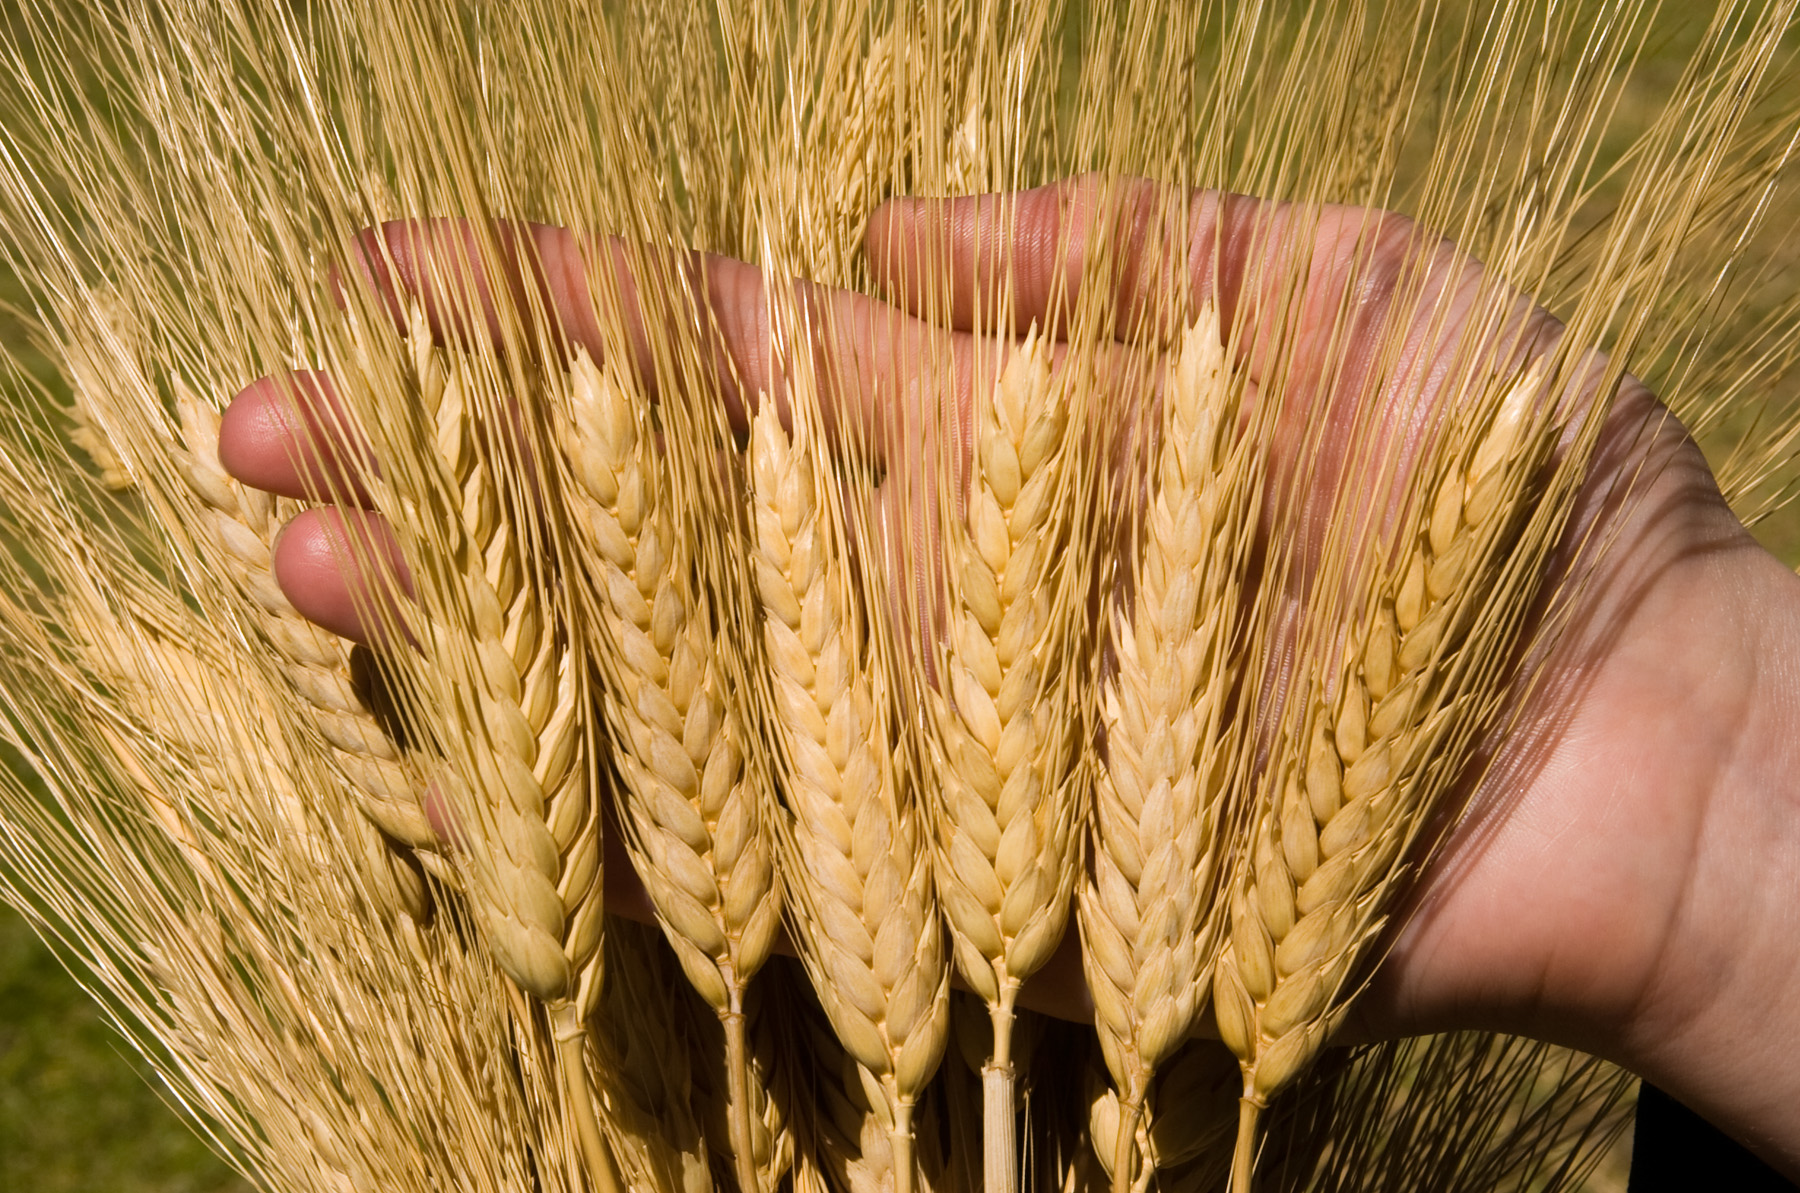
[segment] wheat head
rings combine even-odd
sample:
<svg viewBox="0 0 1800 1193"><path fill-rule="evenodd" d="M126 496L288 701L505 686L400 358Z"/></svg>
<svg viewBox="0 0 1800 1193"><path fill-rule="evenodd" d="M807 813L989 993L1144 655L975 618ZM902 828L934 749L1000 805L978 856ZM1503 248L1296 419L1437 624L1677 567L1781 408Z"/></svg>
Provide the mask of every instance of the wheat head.
<svg viewBox="0 0 1800 1193"><path fill-rule="evenodd" d="M756 535L755 565L773 693L772 709L791 824L784 825L783 864L796 940L829 1019L850 1056L864 1069L875 1089L871 1096L893 1146L895 1193L908 1193L913 1179L911 1120L914 1105L937 1066L947 1033L948 970L931 882L930 850L923 816L896 742L890 681L854 585L844 535L828 504L834 499L810 430L791 439L773 402L765 401L751 420L751 469Z"/></svg>
<svg viewBox="0 0 1800 1193"><path fill-rule="evenodd" d="M602 692L624 784L623 821L637 868L686 975L726 1027L734 1144L746 1193L758 1189L744 1016L744 989L766 960L781 919L772 841L763 821L763 794L747 765L742 687L734 697L722 652L727 631L696 565L696 536L713 529L683 507L666 451L659 451L647 398L609 362L603 370L582 350L572 364L568 417L562 421L562 445L574 479L580 541L594 604L592 643L608 682Z"/></svg>
<svg viewBox="0 0 1800 1193"><path fill-rule="evenodd" d="M1343 1008L1341 992L1356 961L1384 924L1383 897L1437 797L1462 770L1456 749L1446 750L1459 720L1477 713L1475 696L1457 680L1493 651L1500 636L1475 617L1514 544L1533 471L1542 466L1555 423L1532 415L1544 385L1541 359L1513 381L1489 410L1481 433L1453 440L1433 475L1398 560L1371 585L1356 635L1331 679L1306 697L1298 733L1274 766L1230 900L1230 936L1214 970L1214 1002L1220 1035L1241 1061L1243 1082L1239 1152L1233 1167L1234 1190L1248 1188L1256 1116L1319 1052Z"/></svg>
<svg viewBox="0 0 1800 1193"><path fill-rule="evenodd" d="M1114 614L1111 639L1115 669L1106 681L1103 707L1106 759L1098 777L1092 828L1092 862L1078 901L1084 964L1102 1050L1118 1090L1118 1109L1104 1159L1119 1193L1131 1186L1136 1122L1159 1065L1185 1041L1206 1004L1223 921L1221 893L1233 825L1228 796L1241 765L1231 706L1243 669L1238 608L1254 519L1253 437L1238 436L1239 385L1229 376L1215 310L1209 303L1182 338L1161 399L1161 422L1127 603Z"/></svg>
<svg viewBox="0 0 1800 1193"><path fill-rule="evenodd" d="M987 1002L993 1023L993 1052L986 1066L988 1193L1010 1193L1017 1185L1011 1033L1017 991L1046 961L1062 938L1081 857L1086 777L1080 763L1088 703L1085 623L1089 618L1085 537L1073 533L1076 469L1066 389L1052 375L1049 344L1034 330L1010 356L988 401L979 402L965 516L948 518L943 569L949 583L948 626L938 665L942 691L931 693L935 782L930 785L938 893L963 979Z"/></svg>
<svg viewBox="0 0 1800 1193"><path fill-rule="evenodd" d="M101 290L88 293L92 337L75 338L66 348L78 415L76 442L101 466L103 483L116 490L146 485L146 499L189 507L194 516L180 517L216 581L222 580L237 615L270 650L342 777L342 786L365 816L393 842L422 847L436 842L398 748L370 709L352 674L348 644L304 619L281 592L272 567L273 539L287 508L267 494L238 483L218 461L219 416L178 373L170 378L177 425L170 427L144 360L144 346L117 300ZM394 897L393 909L421 918L429 914L430 898L411 858L397 851L378 866L387 875L374 886ZM375 858L372 839L358 853Z"/></svg>
<svg viewBox="0 0 1800 1193"><path fill-rule="evenodd" d="M546 531L520 514L508 486L525 468L507 453L521 448L488 436L490 429L532 412L513 376L504 387L473 355L452 356L435 348L421 310L409 315L406 378L396 401L416 404L423 441L414 447L420 458L370 481L377 503L418 557L409 561L419 597L413 606L378 600L372 609L393 623L387 635L407 706L433 758L422 762L457 820L461 840L458 858L470 904L498 966L524 991L547 1006L567 1103L581 1136L590 1181L603 1192L617 1187L619 1179L599 1122L585 1058L586 1025L598 1002L602 970L601 827L592 748L588 676L577 627L545 594L545 573L557 563ZM353 324L350 376L371 379L392 374L371 337Z"/></svg>

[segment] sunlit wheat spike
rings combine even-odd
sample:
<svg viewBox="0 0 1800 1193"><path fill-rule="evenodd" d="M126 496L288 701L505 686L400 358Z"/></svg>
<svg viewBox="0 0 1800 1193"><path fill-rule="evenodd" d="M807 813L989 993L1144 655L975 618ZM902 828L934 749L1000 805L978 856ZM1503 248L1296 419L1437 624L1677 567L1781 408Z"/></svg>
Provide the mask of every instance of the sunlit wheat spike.
<svg viewBox="0 0 1800 1193"><path fill-rule="evenodd" d="M1017 1187L1012 1022L1019 986L1045 963L1062 937L1081 858L1085 797L1079 762L1091 691L1083 652L1089 611L1084 548L1073 531L1076 505L1067 384L1052 376L1049 344L1034 330L1012 354L987 400L978 401L966 515L947 518L942 572L949 580L948 626L939 662L942 689L931 696L936 781L930 786L938 895L952 933L958 970L988 1005L993 1025L993 1053L984 1070L986 1193L1010 1193Z"/></svg>
<svg viewBox="0 0 1800 1193"><path fill-rule="evenodd" d="M574 478L581 546L595 608L590 642L607 680L603 697L624 782L626 840L666 933L693 985L724 1023L732 1105L732 1143L746 1193L759 1187L744 1012L745 988L766 960L781 917L771 837L763 821L762 795L746 763L744 690L732 691L722 655L729 631L716 611L695 562L695 535L718 532L685 509L664 447L659 448L647 397L612 365L600 367L582 350L573 362L562 444Z"/></svg>
<svg viewBox="0 0 1800 1193"><path fill-rule="evenodd" d="M396 400L418 401L430 435L419 475L424 492L395 494L392 481L377 485L378 499L402 535L427 556L410 561L419 596L416 613L372 599L371 609L391 621L390 641L415 640L418 649L394 647L422 733L443 761L431 771L459 825L461 866L473 910L501 970L547 1007L570 1113L580 1130L590 1179L601 1193L617 1188L619 1179L599 1122L585 1057L586 1025L597 1003L602 971L601 827L591 746L591 696L578 630L546 596L545 574L556 566L542 530L515 524L509 487L522 467L483 432L515 411L537 410L541 394L498 395L499 381L474 357L450 357L434 348L421 314L414 311L406 340L412 383ZM360 333L354 350L364 377L379 376L378 359Z"/></svg>
<svg viewBox="0 0 1800 1193"><path fill-rule="evenodd" d="M1456 733L1457 723L1482 714L1483 696L1464 679L1473 671L1492 685L1492 667L1480 665L1509 640L1504 629L1516 614L1482 608L1515 550L1538 470L1560 429L1539 413L1545 368L1541 359L1509 383L1479 416L1480 435L1453 436L1436 464L1426 462L1418 510L1397 558L1370 583L1340 666L1321 674L1271 770L1240 874L1230 895L1230 935L1214 972L1215 1011L1221 1036L1239 1058L1243 1073L1242 1111L1232 1187L1248 1190L1258 1113L1314 1058L1343 1008L1344 983L1363 950L1384 924L1385 901L1406 851L1462 766L1447 750L1468 751L1468 733Z"/></svg>
<svg viewBox="0 0 1800 1193"><path fill-rule="evenodd" d="M1106 761L1098 777L1091 866L1078 900L1084 964L1103 1052L1119 1094L1113 1136L1097 1139L1117 1193L1133 1187L1136 1123L1158 1066L1181 1045L1205 1007L1223 919L1220 893L1230 841L1229 787L1238 764L1231 703L1240 675L1239 606L1254 519L1254 445L1237 436L1240 384L1229 375L1215 309L1209 303L1183 337L1162 391L1160 426L1125 604L1113 614L1111 641L1116 670L1106 681L1103 702Z"/></svg>
<svg viewBox="0 0 1800 1193"><path fill-rule="evenodd" d="M787 807L790 813L782 857L795 938L825 1010L848 1053L870 1076L875 1111L892 1138L895 1193L908 1193L914 1179L911 1121L914 1105L937 1065L946 1036L948 972L930 881L930 850L922 815L896 744L891 686L868 627L846 552L844 533L829 504L837 498L811 430L790 439L773 402L765 401L751 421L751 464L757 544L755 557ZM805 394L795 395L796 421L816 417Z"/></svg>

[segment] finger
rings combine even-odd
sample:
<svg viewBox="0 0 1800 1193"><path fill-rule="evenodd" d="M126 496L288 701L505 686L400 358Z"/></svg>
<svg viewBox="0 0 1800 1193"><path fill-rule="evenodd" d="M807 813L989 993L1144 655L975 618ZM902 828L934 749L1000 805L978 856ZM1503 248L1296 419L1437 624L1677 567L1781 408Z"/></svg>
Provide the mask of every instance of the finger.
<svg viewBox="0 0 1800 1193"><path fill-rule="evenodd" d="M392 530L381 516L359 511L325 508L301 512L285 526L274 546L273 565L277 582L298 613L331 632L375 647L392 640L401 620L398 602L413 596L411 578Z"/></svg>
<svg viewBox="0 0 1800 1193"><path fill-rule="evenodd" d="M464 219L392 222L358 235L352 256L361 275L396 322L404 319L407 303L416 301L439 340L476 339L504 349L509 334L545 335L565 350L581 347L598 360L621 341L637 377L654 395L671 345L687 344L714 378L733 426L741 432L759 394L784 402L795 366L803 361L815 375L828 424L871 435L888 420L887 400L906 389L911 367L928 359L927 330L883 302L802 282L771 283L762 270L731 258L705 253L667 252L542 224L499 224L485 246L478 226ZM515 315L528 325L508 328Z"/></svg>
<svg viewBox="0 0 1800 1193"><path fill-rule="evenodd" d="M1121 328L1141 320L1170 295L1172 283L1189 286L1189 250L1203 238L1197 225L1189 235L1182 219L1201 216L1200 199L1148 181L1088 175L1020 193L936 199L894 198L876 210L865 233L865 245L877 278L890 288L898 304L918 316L941 318L954 328L1003 327L1020 334L1032 323L1065 325L1085 292L1098 282L1106 287L1105 303L1118 314ZM1099 271L1102 244L1112 246L1104 276ZM1246 214L1234 205L1226 211L1231 219ZM1007 323L995 323L1004 302Z"/></svg>
<svg viewBox="0 0 1800 1193"><path fill-rule="evenodd" d="M1408 243L1433 244L1403 217L1373 209L1291 204L1214 191L1183 192L1150 181L1090 175L1017 194L934 199L894 199L877 209L864 236L870 262L903 309L965 331L993 321L1005 302L1010 329L1020 332L1031 324L1067 326L1083 296L1098 284L1123 337L1161 324L1208 299L1218 304L1222 325L1240 358L1251 360L1256 380L1268 362L1255 348L1283 329L1337 329L1342 301L1354 283L1358 309L1380 308L1406 263L1418 260ZM1318 362L1325 339L1298 344L1290 368Z"/></svg>
<svg viewBox="0 0 1800 1193"><path fill-rule="evenodd" d="M374 465L366 440L354 426L330 378L324 373L300 371L261 379L237 395L223 412L217 449L224 469L243 483L284 496L368 506L367 477Z"/></svg>

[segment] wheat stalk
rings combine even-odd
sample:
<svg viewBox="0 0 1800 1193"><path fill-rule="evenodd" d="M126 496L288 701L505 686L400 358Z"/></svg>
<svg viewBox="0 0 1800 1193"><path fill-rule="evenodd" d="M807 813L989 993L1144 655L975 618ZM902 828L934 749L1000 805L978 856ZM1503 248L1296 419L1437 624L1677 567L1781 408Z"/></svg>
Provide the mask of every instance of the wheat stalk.
<svg viewBox="0 0 1800 1193"><path fill-rule="evenodd" d="M938 891L961 975L987 1003L993 1027L993 1051L983 1071L986 1193L1011 1193L1018 1185L1011 1027L1019 987L1046 962L1063 935L1081 856L1086 800L1079 762L1089 696L1083 627L1088 618L1084 543L1073 531L1077 450L1071 443L1068 396L1052 375L1048 344L1034 330L1007 360L988 402L979 402L966 515L947 518L944 571L949 581L948 626L938 665L942 691L930 694L936 781L930 788Z"/></svg>
<svg viewBox="0 0 1800 1193"><path fill-rule="evenodd" d="M765 962L781 919L772 842L763 822L763 794L748 767L741 689L734 698L722 652L728 633L695 562L714 526L683 507L666 451L659 451L646 398L609 361L604 371L582 350L574 361L561 439L575 482L583 549L595 609L592 641L608 683L603 696L624 781L626 837L661 923L691 982L724 1024L731 1105L731 1141L744 1193L764 1187L758 1175L744 1006L745 987Z"/></svg>
<svg viewBox="0 0 1800 1193"><path fill-rule="evenodd" d="M1318 1052L1343 1009L1341 991L1357 959L1383 925L1384 900L1407 849L1466 758L1469 725L1488 702L1464 679L1505 645L1508 616L1481 611L1517 543L1528 486L1557 432L1554 421L1533 414L1546 376L1541 358L1510 384L1487 413L1480 434L1453 438L1434 473L1426 466L1426 495L1399 557L1372 585L1341 666L1304 699L1296 733L1270 772L1242 867L1230 895L1230 937L1215 968L1214 999L1220 1035L1240 1059L1244 1081L1232 1189L1249 1189L1257 1118L1271 1095L1294 1079Z"/></svg>
<svg viewBox="0 0 1800 1193"><path fill-rule="evenodd" d="M930 851L921 809L909 784L909 762L896 747L891 686L878 637L853 583L844 533L832 511L828 482L805 393L795 387L795 418L804 429L791 439L772 402L765 401L751 420L751 470L757 543L755 562L773 690L772 709L791 824L785 824L782 857L796 941L827 1015L848 1053L868 1074L874 1106L892 1143L895 1193L909 1193L914 1180L912 1109L939 1061L947 1030L948 971L930 883Z"/></svg>
<svg viewBox="0 0 1800 1193"><path fill-rule="evenodd" d="M1103 709L1107 758L1097 782L1091 867L1078 901L1084 965L1106 1063L1117 1085L1119 1105L1106 1163L1116 1193L1131 1189L1137 1122L1158 1066L1181 1045L1204 1010L1222 928L1221 892L1233 828L1227 796L1242 760L1233 755L1246 735L1231 734L1233 693L1242 673L1238 610L1254 517L1254 436L1239 436L1237 413L1241 386L1228 375L1216 311L1209 303L1182 338L1162 393L1160 431L1127 604L1114 615L1111 639L1116 669L1106 682Z"/></svg>

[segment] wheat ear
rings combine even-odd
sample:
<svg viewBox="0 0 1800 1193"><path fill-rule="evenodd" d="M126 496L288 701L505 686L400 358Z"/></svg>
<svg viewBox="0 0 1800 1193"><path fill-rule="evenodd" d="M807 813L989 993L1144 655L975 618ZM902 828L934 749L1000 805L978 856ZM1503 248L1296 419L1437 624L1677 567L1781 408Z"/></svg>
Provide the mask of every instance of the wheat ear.
<svg viewBox="0 0 1800 1193"><path fill-rule="evenodd" d="M833 517L823 460L796 391L795 423L804 429L791 440L770 400L752 419L751 466L757 541L755 567L764 609L764 630L790 825L785 825L783 868L796 941L829 1019L850 1055L865 1069L880 1096L872 1098L893 1143L895 1193L908 1193L913 1183L912 1109L939 1061L947 1033L948 970L931 885L930 851L905 757L896 747L892 690L880 647L854 585L843 528Z"/></svg>
<svg viewBox="0 0 1800 1193"><path fill-rule="evenodd" d="M203 521L225 571L255 608L260 634L274 651L296 694L312 712L314 723L333 750L358 806L384 833L414 848L434 848L437 843L399 748L362 697L352 676L347 642L305 620L281 592L272 568L272 545L279 523L273 498L235 482L218 461L219 415L177 378L175 385L182 444L176 463L204 509Z"/></svg>
<svg viewBox="0 0 1800 1193"><path fill-rule="evenodd" d="M986 1001L993 1027L993 1052L984 1069L984 1183L987 1193L1012 1193L1018 1183L1011 1029L1019 986L1045 963L1062 937L1077 873L1086 801L1078 773L1089 669L1081 655L1088 610L1084 563L1071 531L1069 416L1063 390L1052 377L1048 345L1034 328L1003 368L989 402L979 404L966 516L952 519L944 538L950 594L948 629L940 663L942 690L932 696L937 782L932 786L937 886L962 977Z"/></svg>
<svg viewBox="0 0 1800 1193"><path fill-rule="evenodd" d="M1110 1180L1116 1180L1111 1144L1122 1128L1134 1131L1134 1145L1147 1162L1132 1176L1132 1193L1144 1193L1154 1182L1158 1188L1217 1189L1227 1177L1232 1147L1237 1093L1242 1080L1234 1056L1216 1041L1191 1039L1169 1053L1151 1081L1145 1095L1145 1113L1131 1116L1110 1084L1103 1065L1094 1065L1088 1074L1088 1123L1094 1154Z"/></svg>
<svg viewBox="0 0 1800 1193"><path fill-rule="evenodd" d="M733 1149L741 1188L754 1193L759 1185L744 1008L745 987L767 959L781 917L771 840L763 821L761 793L746 763L742 694L732 697L721 649L726 628L715 612L696 561L699 535L718 532L679 507L673 470L656 440L647 397L609 362L603 369L581 350L572 365L568 418L562 421L563 452L570 464L598 630L590 639L607 682L603 697L624 782L626 838L662 925L690 981L725 1025Z"/></svg>
<svg viewBox="0 0 1800 1193"><path fill-rule="evenodd" d="M1233 640L1252 523L1251 445L1236 434L1238 389L1228 376L1216 311L1209 303L1182 339L1162 395L1161 422L1144 517L1137 533L1128 603L1114 615L1111 640L1117 669L1106 680L1102 710L1107 756L1096 785L1091 865L1078 902L1084 964L1102 1049L1120 1096L1115 1134L1103 1141L1115 1193L1132 1188L1137 1120L1158 1065L1181 1045L1205 1006L1222 925L1220 893L1228 781L1234 765L1229 704L1239 671Z"/></svg>
<svg viewBox="0 0 1800 1193"><path fill-rule="evenodd" d="M1532 415L1543 373L1540 360L1506 390L1479 433L1453 441L1425 488L1398 560L1369 585L1363 614L1356 615L1342 666L1300 697L1296 729L1271 772L1230 901L1230 937L1215 967L1215 1011L1221 1036L1239 1058L1243 1076L1239 1134L1231 1178L1234 1193L1248 1193L1254 1160L1257 1121L1270 1096L1291 1081L1316 1055L1341 1011L1340 990L1358 957L1383 926L1383 898L1438 795L1462 769L1462 759L1444 743L1465 742L1476 695L1460 677L1480 673L1498 640L1480 616L1504 566L1529 477L1544 459L1554 424Z"/></svg>
<svg viewBox="0 0 1800 1193"><path fill-rule="evenodd" d="M422 314L413 312L408 345L419 405L428 423L419 492L399 495L385 479L371 479L383 510L422 557L412 561L419 613L396 613L419 649L394 651L410 682L413 711L444 764L436 776L460 822L465 886L497 964L520 988L546 1004L567 1106L575 1121L590 1179L599 1193L617 1193L620 1178L600 1124L585 1057L586 1025L597 1001L602 970L601 827L593 780L588 672L571 624L548 594L553 557L548 529L521 518L515 526L502 478L528 472L481 431L533 408L494 396L499 387L474 358L449 361L433 348ZM365 375L376 373L371 353L358 341L357 352Z"/></svg>
<svg viewBox="0 0 1800 1193"><path fill-rule="evenodd" d="M188 822L191 815L225 816L241 826L247 836L319 870L350 864L354 888L377 923L395 925L403 914L419 922L429 905L418 874L371 822L354 809L340 819L306 806L307 776L335 776L318 754L302 754L307 744L284 736L283 699L291 696L282 680L236 650L229 639L183 606L157 601L146 592L132 593L128 612L119 612L82 580L64 586L64 625L85 669L102 684L128 723L99 722L96 728L156 822L222 906L243 906L243 893L255 880L231 859L211 856ZM174 787L146 764L151 755L176 759L170 773L192 776L189 788Z"/></svg>

